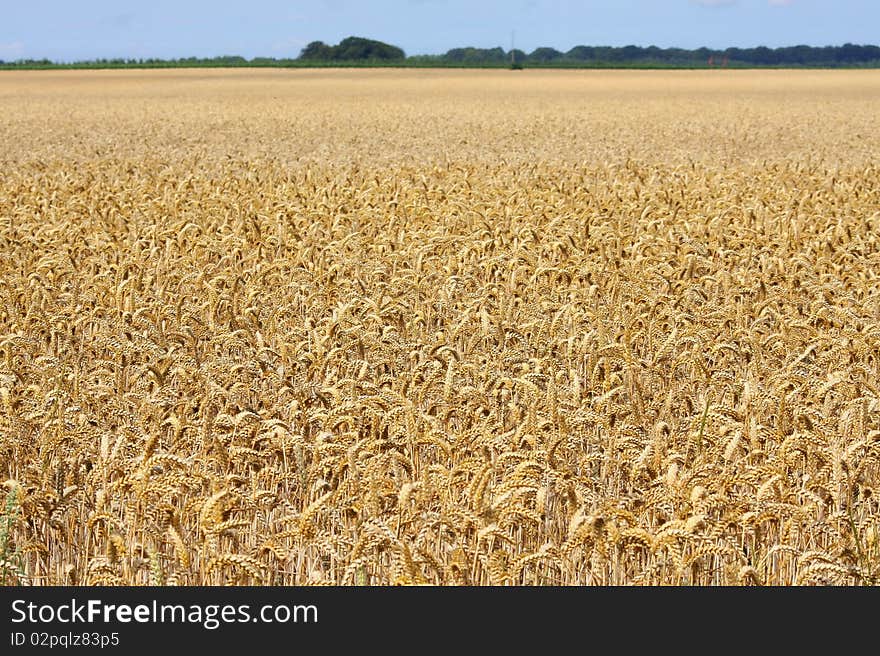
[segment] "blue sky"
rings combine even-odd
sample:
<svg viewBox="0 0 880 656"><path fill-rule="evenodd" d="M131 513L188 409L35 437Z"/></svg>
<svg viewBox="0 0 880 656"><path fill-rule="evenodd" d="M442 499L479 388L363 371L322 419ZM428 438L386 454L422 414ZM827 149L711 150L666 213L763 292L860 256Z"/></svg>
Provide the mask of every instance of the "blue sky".
<svg viewBox="0 0 880 656"><path fill-rule="evenodd" d="M377 39L402 47L407 54L431 54L462 46L519 48L528 52L542 45L565 51L576 45L629 45L694 48L705 46L714 48L767 46L867 44L880 45L880 0L335 0L235 0L147 0L126 2L122 0L0 0L0 60L43 57L60 62L108 57L206 57L229 54L245 56L296 57L308 41L319 40L332 44L350 35Z"/></svg>

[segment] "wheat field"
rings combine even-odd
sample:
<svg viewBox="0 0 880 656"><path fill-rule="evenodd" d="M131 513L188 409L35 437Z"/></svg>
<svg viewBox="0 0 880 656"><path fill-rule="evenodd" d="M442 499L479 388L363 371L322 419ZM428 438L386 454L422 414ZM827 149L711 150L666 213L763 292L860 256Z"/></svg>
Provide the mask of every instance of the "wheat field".
<svg viewBox="0 0 880 656"><path fill-rule="evenodd" d="M873 585L880 582L880 128L880 71L671 71L237 70L3 72L0 76L0 477L0 575L5 585Z"/></svg>

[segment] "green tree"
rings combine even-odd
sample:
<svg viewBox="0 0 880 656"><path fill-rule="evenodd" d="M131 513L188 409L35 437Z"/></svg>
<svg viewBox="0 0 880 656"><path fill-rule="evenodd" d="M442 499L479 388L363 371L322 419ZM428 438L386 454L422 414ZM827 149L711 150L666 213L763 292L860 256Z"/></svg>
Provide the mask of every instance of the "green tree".
<svg viewBox="0 0 880 656"><path fill-rule="evenodd" d="M305 60L317 60L322 61L331 60L333 57L333 48L321 41L313 41L306 45L306 47L302 49L299 58Z"/></svg>
<svg viewBox="0 0 880 656"><path fill-rule="evenodd" d="M398 47L374 40L351 36L344 39L334 48L333 58L339 60L396 60L405 58L405 52Z"/></svg>
<svg viewBox="0 0 880 656"><path fill-rule="evenodd" d="M530 53L527 58L529 62L538 62L543 63L555 61L563 57L563 53L551 47L539 47Z"/></svg>
<svg viewBox="0 0 880 656"><path fill-rule="evenodd" d="M567 52L565 56L568 59L580 61L584 61L591 60L596 58L596 48L588 46L581 45L574 47Z"/></svg>

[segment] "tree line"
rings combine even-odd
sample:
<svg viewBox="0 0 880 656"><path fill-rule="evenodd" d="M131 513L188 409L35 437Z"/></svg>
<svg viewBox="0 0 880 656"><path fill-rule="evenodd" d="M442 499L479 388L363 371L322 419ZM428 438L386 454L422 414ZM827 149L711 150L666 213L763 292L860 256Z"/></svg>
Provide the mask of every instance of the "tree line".
<svg viewBox="0 0 880 656"><path fill-rule="evenodd" d="M518 50L506 51L502 49L457 48L450 50L438 58L447 62L480 63L517 61L529 65L600 65L629 64L695 66L839 66L880 65L880 46L846 44L842 46L813 47L804 45L774 48L768 47L712 49L704 47L696 49L645 47L630 45L621 47L580 45L563 52L550 47L539 47L529 53Z"/></svg>
<svg viewBox="0 0 880 656"><path fill-rule="evenodd" d="M403 49L380 41L352 36L333 46L316 40L305 46L296 58L245 57L228 55L208 58L149 59L101 59L65 64L43 59L24 59L13 62L0 62L1 68L10 68L209 67L273 66L278 67L356 65L501 67L505 66L562 67L783 67L880 67L880 47L873 45L812 46L802 45L773 48L768 47L712 49L704 47L695 49L624 46L576 46L564 52L551 47L540 47L528 53L518 49L459 47L437 55L406 55Z"/></svg>

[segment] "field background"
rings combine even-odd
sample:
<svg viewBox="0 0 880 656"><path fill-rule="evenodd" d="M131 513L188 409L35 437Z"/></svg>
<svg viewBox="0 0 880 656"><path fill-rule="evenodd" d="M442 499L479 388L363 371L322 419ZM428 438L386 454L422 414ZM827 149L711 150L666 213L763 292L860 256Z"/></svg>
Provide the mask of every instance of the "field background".
<svg viewBox="0 0 880 656"><path fill-rule="evenodd" d="M4 584L262 584L617 585L876 584L880 575L880 391L880 195L879 71L198 70L5 72L0 75L0 476L4 482L0 545Z"/></svg>

